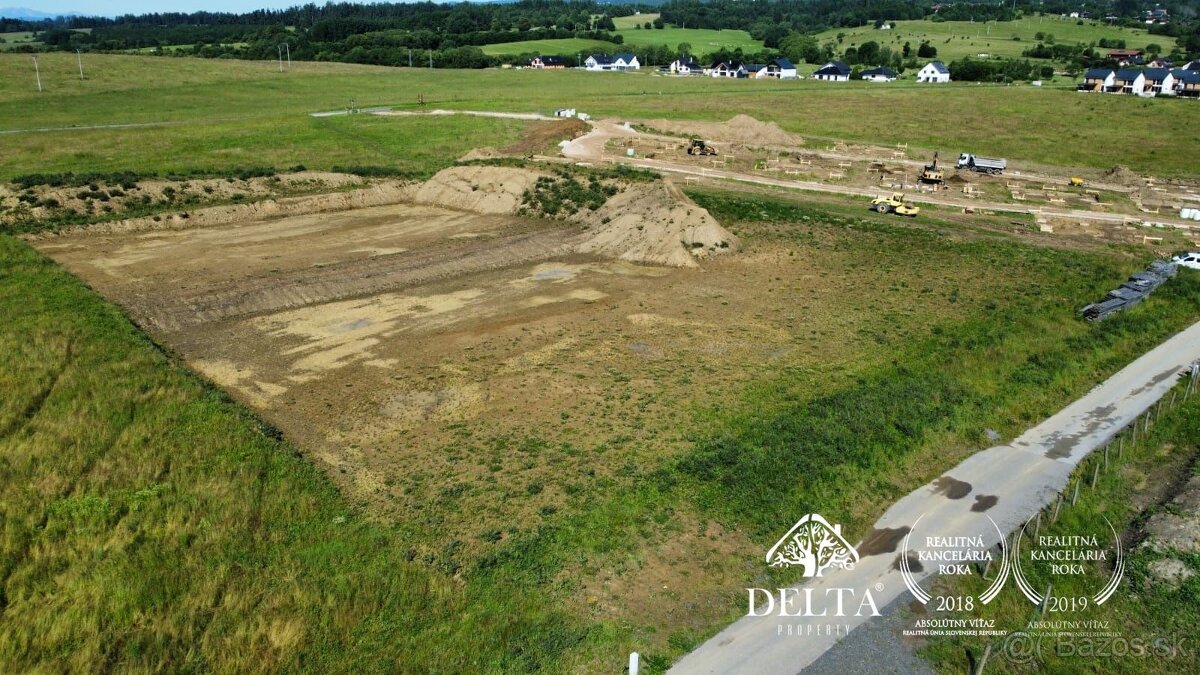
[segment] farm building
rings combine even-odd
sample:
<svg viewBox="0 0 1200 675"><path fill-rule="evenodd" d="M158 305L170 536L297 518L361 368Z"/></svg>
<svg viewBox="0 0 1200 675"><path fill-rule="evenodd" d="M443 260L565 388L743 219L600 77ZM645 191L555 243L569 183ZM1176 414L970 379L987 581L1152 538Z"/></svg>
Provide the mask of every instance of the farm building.
<svg viewBox="0 0 1200 675"><path fill-rule="evenodd" d="M880 82L890 82L897 79L897 74L893 69L881 66L862 71L862 79L867 81Z"/></svg>
<svg viewBox="0 0 1200 675"><path fill-rule="evenodd" d="M851 70L848 65L840 61L830 61L825 64L814 72L813 78L818 80L835 81L849 81Z"/></svg>
<svg viewBox="0 0 1200 675"><path fill-rule="evenodd" d="M1116 61L1118 65L1122 66L1135 65L1142 65L1144 62L1143 50L1133 50L1119 49L1117 50L1110 50L1106 56L1110 59Z"/></svg>
<svg viewBox="0 0 1200 675"><path fill-rule="evenodd" d="M562 57L556 56L538 56L531 60L529 66L535 69L565 69L567 66L566 60Z"/></svg>
<svg viewBox="0 0 1200 675"><path fill-rule="evenodd" d="M586 70L595 71L615 71L636 70L640 69L640 64L636 56L631 53L619 53L611 56L602 54L589 56L584 62Z"/></svg>
<svg viewBox="0 0 1200 675"><path fill-rule="evenodd" d="M922 83L946 83L951 81L949 70L941 61L932 61L919 70L917 74L917 82Z"/></svg>
<svg viewBox="0 0 1200 675"><path fill-rule="evenodd" d="M1097 92L1108 91L1113 86L1115 74L1114 70L1102 68L1094 68L1086 71L1084 75L1084 81L1076 88L1080 91Z"/></svg>
<svg viewBox="0 0 1200 675"><path fill-rule="evenodd" d="M682 57L672 62L668 67L669 72L678 75L685 75L702 74L704 70L702 65L690 57Z"/></svg>

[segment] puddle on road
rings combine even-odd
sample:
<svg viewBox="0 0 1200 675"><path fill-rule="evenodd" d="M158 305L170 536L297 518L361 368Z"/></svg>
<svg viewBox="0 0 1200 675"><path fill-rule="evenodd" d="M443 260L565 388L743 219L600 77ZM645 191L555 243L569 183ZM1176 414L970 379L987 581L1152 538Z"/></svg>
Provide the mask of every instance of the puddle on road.
<svg viewBox="0 0 1200 675"><path fill-rule="evenodd" d="M912 527L905 526L898 528L890 528L872 529L864 538L862 542L857 548L858 553L863 557L895 551L899 543Z"/></svg>
<svg viewBox="0 0 1200 675"><path fill-rule="evenodd" d="M998 501L998 496L994 495L977 495L975 498L975 504L972 504L971 511L976 512L985 512L994 506L995 506Z"/></svg>
<svg viewBox="0 0 1200 675"><path fill-rule="evenodd" d="M968 495L972 489L972 485L967 482L958 480L948 475L944 475L935 480L932 484L934 492L954 500L960 499Z"/></svg>
<svg viewBox="0 0 1200 675"><path fill-rule="evenodd" d="M904 556L907 560L907 566L910 571L916 573L922 572L924 568L920 561L916 552L912 551L908 551ZM901 554L897 554L891 566L892 569L899 571L901 568Z"/></svg>

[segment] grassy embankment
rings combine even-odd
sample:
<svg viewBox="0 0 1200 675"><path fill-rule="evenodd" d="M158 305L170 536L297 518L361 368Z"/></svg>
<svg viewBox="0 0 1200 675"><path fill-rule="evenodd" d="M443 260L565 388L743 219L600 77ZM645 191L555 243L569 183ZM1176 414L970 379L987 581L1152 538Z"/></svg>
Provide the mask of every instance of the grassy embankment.
<svg viewBox="0 0 1200 675"><path fill-rule="evenodd" d="M506 121L471 118L382 118L366 115L312 118L311 111L344 109L352 98L362 107L382 105L417 111L416 93L422 94L430 107L545 112L568 105L595 115L723 121L740 112L812 138L833 138L886 144L905 143L955 156L961 149L1060 166L1110 167L1118 162L1158 176L1190 174L1200 141L1190 130L1200 121L1200 108L1187 101L1150 100L1021 87L958 85L937 88L856 83L715 81L711 78L660 78L645 74L525 71L438 71L295 62L291 72L280 74L273 63L124 56L91 56L86 63L89 80L78 81L73 55L48 53L41 58L45 93L37 94L26 57L0 53L0 130L118 125L150 125L130 128L73 129L5 134L0 179L33 172L92 171L162 171L271 165L281 168L301 164L316 170L338 165L387 165L412 171L443 165L471 145L497 145L489 137L511 128Z"/></svg>

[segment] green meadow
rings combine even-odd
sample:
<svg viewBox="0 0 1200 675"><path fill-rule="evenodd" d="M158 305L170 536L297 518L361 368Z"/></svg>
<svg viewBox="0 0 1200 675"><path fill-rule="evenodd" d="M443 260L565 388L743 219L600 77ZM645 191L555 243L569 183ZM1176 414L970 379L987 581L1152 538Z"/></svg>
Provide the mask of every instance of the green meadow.
<svg viewBox="0 0 1200 675"><path fill-rule="evenodd" d="M25 55L0 54L0 132L8 152L0 154L0 178L34 172L88 169L100 171L243 167L246 163L321 168L349 164L444 167L432 138L448 144L444 156L481 145L498 145L488 137L512 125L474 118L313 118L310 112L345 109L352 99L360 106L390 106L400 110L418 110L418 94L432 107L547 113L567 105L597 116L662 117L720 122L740 113L776 123L824 148L833 139L914 146L953 155L966 150L1053 165L1107 168L1119 163L1155 175L1193 174L1200 137L1191 132L1200 121L1196 102L1082 95L1065 88L959 84L935 87L902 84L734 81L663 77L648 73L604 73L515 70L451 71L298 62L282 74L274 62L101 55L85 57L86 80L79 81L74 55L53 53L41 56L44 93L37 93L31 60Z"/></svg>

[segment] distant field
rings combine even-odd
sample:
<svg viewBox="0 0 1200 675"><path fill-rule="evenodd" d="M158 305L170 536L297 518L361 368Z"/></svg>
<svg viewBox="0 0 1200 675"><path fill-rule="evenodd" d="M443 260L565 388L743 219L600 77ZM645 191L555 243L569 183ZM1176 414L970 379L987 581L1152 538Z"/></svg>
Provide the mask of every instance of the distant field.
<svg viewBox="0 0 1200 675"><path fill-rule="evenodd" d="M27 56L0 54L0 130L115 124L157 123L164 126L3 135L0 178L34 171L156 169L303 164L313 169L348 163L389 163L417 169L427 160L428 143L406 150L404 137L388 130L401 125L364 116L351 123L310 118L308 112L344 108L352 97L363 107L380 105L416 110L418 92L432 106L511 111L548 111L566 104L596 115L723 121L742 112L805 136L912 145L956 154L964 149L1048 164L1107 168L1117 163L1161 175L1194 174L1200 139L1193 131L1200 120L1200 106L1194 102L1083 95L1061 89L963 84L932 88L909 84L715 81L710 78L668 78L646 73L611 75L581 72L431 70L297 62L284 74L271 62L103 55L84 55L87 81L79 81L73 54L50 53L40 56L45 93L37 94ZM466 118L406 122L453 140ZM1119 130L1123 143L1114 146L1112 139Z"/></svg>
<svg viewBox="0 0 1200 675"><path fill-rule="evenodd" d="M985 53L994 56L1019 57L1023 51L1038 44L1035 35L1039 32L1053 35L1057 43L1089 44L1102 38L1124 39L1128 49L1142 48L1151 42L1163 46L1164 53L1169 52L1176 42L1168 36L1151 35L1141 29L1130 29L1089 22L1081 26L1076 24L1077 20L1046 16L1038 17L1034 16L1011 22L961 22L899 21L895 29L888 31L875 30L872 26L831 29L817 35L820 43L837 42L837 34L845 34L839 50L872 40L897 50L909 41L914 51L921 41L927 40L937 49L939 60L949 61Z"/></svg>
<svg viewBox="0 0 1200 675"><path fill-rule="evenodd" d="M623 36L625 45L634 46L664 45L674 49L681 43L691 44L692 53L700 56L717 51L723 47L731 50L739 48L746 52L756 52L763 49L763 42L753 39L746 31L734 30L683 29L669 26L663 29L618 29L618 34Z"/></svg>
<svg viewBox="0 0 1200 675"><path fill-rule="evenodd" d="M636 25L641 25L647 22L652 22L661 15L658 13L644 13L620 17L613 17L613 23L619 31L625 29L632 29Z"/></svg>
<svg viewBox="0 0 1200 675"><path fill-rule="evenodd" d="M573 38L561 39L535 40L485 45L481 47L485 54L497 56L501 55L526 54L557 55L571 57L581 53L585 59L590 53L611 52L618 50L622 47L606 41ZM572 57L571 65L576 65Z"/></svg>
<svg viewBox="0 0 1200 675"><path fill-rule="evenodd" d="M20 32L12 32L0 33L0 39L5 40L0 45L0 51L9 50L17 46L24 44L33 44L32 32L24 31Z"/></svg>

